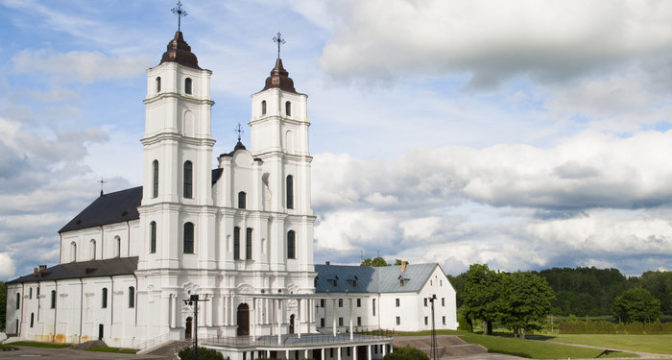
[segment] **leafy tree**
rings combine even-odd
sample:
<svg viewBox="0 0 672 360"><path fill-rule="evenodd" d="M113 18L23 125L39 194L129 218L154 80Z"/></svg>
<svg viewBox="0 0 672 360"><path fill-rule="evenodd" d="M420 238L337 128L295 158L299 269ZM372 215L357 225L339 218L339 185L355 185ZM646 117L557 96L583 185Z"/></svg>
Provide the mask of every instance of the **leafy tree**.
<svg viewBox="0 0 672 360"><path fill-rule="evenodd" d="M466 316L473 318L483 320L483 333L487 335L490 333L492 322L502 317L502 298L501 275L498 273L489 269L487 265L472 264L469 269L465 274L465 284L463 298L463 308Z"/></svg>
<svg viewBox="0 0 672 360"><path fill-rule="evenodd" d="M505 298L502 302L501 315L501 321L509 327L513 329L514 333L519 334L521 338L525 338L527 330L539 327L535 323L543 320L548 313L549 315L551 308L551 302L554 297L554 293L545 278L530 272L517 272L515 273L502 275L502 284L505 291Z"/></svg>
<svg viewBox="0 0 672 360"><path fill-rule="evenodd" d="M216 350L204 348L202 347L198 347L198 360L224 360L222 353L216 351ZM193 347L186 347L179 351L178 356L181 360L190 360L194 359L193 354Z"/></svg>
<svg viewBox="0 0 672 360"><path fill-rule="evenodd" d="M365 266L380 267L388 266L391 265L387 263L384 258L380 257L376 257L372 259L371 258L367 258L362 261L360 265Z"/></svg>
<svg viewBox="0 0 672 360"><path fill-rule="evenodd" d="M5 283L0 281L0 331L4 331L5 329L6 313L6 285Z"/></svg>
<svg viewBox="0 0 672 360"><path fill-rule="evenodd" d="M650 292L643 288L633 288L623 292L620 296L616 297L613 307L613 316L621 322L629 323L630 322L651 322L659 319L660 315L660 301L652 296Z"/></svg>
<svg viewBox="0 0 672 360"><path fill-rule="evenodd" d="M394 265L398 266L402 265L403 261L404 263L405 261L408 266L409 262L404 260L399 259L395 259L395 261Z"/></svg>
<svg viewBox="0 0 672 360"><path fill-rule="evenodd" d="M404 347L395 348L393 352L386 355L382 360L429 360L428 355L424 352L418 349L411 347L408 346Z"/></svg>

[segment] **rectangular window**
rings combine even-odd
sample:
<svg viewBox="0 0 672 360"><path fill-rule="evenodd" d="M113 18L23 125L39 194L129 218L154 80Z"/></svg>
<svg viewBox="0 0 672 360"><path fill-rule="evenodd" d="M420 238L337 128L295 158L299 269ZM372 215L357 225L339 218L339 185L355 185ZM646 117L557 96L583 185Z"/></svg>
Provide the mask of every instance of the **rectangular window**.
<svg viewBox="0 0 672 360"><path fill-rule="evenodd" d="M192 195L193 171L192 161L187 161L184 163L183 176L184 180L183 185L183 194L185 198L192 198L193 194Z"/></svg>
<svg viewBox="0 0 672 360"><path fill-rule="evenodd" d="M243 209L247 208L246 207L246 193L242 191L238 193L238 208Z"/></svg>
<svg viewBox="0 0 672 360"><path fill-rule="evenodd" d="M30 318L30 327L33 328L34 324L34 313L31 313Z"/></svg>
<svg viewBox="0 0 672 360"><path fill-rule="evenodd" d="M103 308L107 308L107 299L108 296L107 292L108 292L107 288L103 288L102 291L102 302L101 307Z"/></svg>
<svg viewBox="0 0 672 360"><path fill-rule="evenodd" d="M445 298L442 298L441 301L442 307L445 307Z"/></svg>
<svg viewBox="0 0 672 360"><path fill-rule="evenodd" d="M396 325L400 325L400 318L398 315L396 318Z"/></svg>
<svg viewBox="0 0 672 360"><path fill-rule="evenodd" d="M372 315L375 316L376 316L376 299L373 299L372 302Z"/></svg>
<svg viewBox="0 0 672 360"><path fill-rule="evenodd" d="M361 317L358 316L357 319L357 326L361 326L362 322L361 321Z"/></svg>
<svg viewBox="0 0 672 360"><path fill-rule="evenodd" d="M40 294L40 287L38 287L40 286L36 287L36 298L39 298Z"/></svg>
<svg viewBox="0 0 672 360"><path fill-rule="evenodd" d="M346 347L346 351L347 355L345 356L350 357L351 354L350 353L351 348L350 347Z"/></svg>
<svg viewBox="0 0 672 360"><path fill-rule="evenodd" d="M325 307L325 299L320 299L320 307L323 308Z"/></svg>
<svg viewBox="0 0 672 360"><path fill-rule="evenodd" d="M20 309L20 293L16 293L16 309ZM0 309L1 312L3 310L1 309ZM18 335L18 332L17 333Z"/></svg>
<svg viewBox="0 0 672 360"><path fill-rule="evenodd" d="M135 302L135 288L132 286L128 288L129 292L128 293L128 307L130 308L134 308Z"/></svg>
<svg viewBox="0 0 672 360"><path fill-rule="evenodd" d="M361 300L362 299L358 298L356 300L356 305L357 307L361 307Z"/></svg>
<svg viewBox="0 0 672 360"><path fill-rule="evenodd" d="M247 260L251 260L252 258L252 233L253 229L251 228L247 228L246 231L246 255L245 259Z"/></svg>
<svg viewBox="0 0 672 360"><path fill-rule="evenodd" d="M400 307L400 300L401 299L397 298L396 297L395 302L396 307Z"/></svg>
<svg viewBox="0 0 672 360"><path fill-rule="evenodd" d="M343 325L343 317L339 317L338 321L338 325L342 327Z"/></svg>
<svg viewBox="0 0 672 360"><path fill-rule="evenodd" d="M50 307L51 309L55 309L56 305L56 292L57 291L53 290L51 292L51 298Z"/></svg>
<svg viewBox="0 0 672 360"><path fill-rule="evenodd" d="M323 328L325 327L325 318L320 318L320 327Z"/></svg>
<svg viewBox="0 0 672 360"><path fill-rule="evenodd" d="M442 316L442 324L445 325L446 325L446 317L444 316Z"/></svg>
<svg viewBox="0 0 672 360"><path fill-rule="evenodd" d="M428 318L426 315L424 318L424 324L427 325L428 325Z"/></svg>
<svg viewBox="0 0 672 360"><path fill-rule="evenodd" d="M424 298L424 307L427 307L428 305L428 299L426 298Z"/></svg>
<svg viewBox="0 0 672 360"><path fill-rule="evenodd" d="M233 256L234 260L239 260L240 258L240 228L238 227L234 227L233 251Z"/></svg>
<svg viewBox="0 0 672 360"><path fill-rule="evenodd" d="M32 299L33 290L32 287L29 287L29 299Z"/></svg>
<svg viewBox="0 0 672 360"><path fill-rule="evenodd" d="M338 306L339 308L343 307L343 299L339 298L338 301Z"/></svg>
<svg viewBox="0 0 672 360"><path fill-rule="evenodd" d="M330 348L330 357L333 358L334 356L334 348Z"/></svg>

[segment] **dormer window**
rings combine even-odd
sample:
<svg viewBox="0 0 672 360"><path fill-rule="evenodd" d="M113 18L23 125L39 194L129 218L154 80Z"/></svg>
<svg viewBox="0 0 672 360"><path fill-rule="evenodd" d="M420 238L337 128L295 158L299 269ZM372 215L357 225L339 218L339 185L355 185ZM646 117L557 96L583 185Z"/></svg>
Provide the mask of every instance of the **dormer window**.
<svg viewBox="0 0 672 360"><path fill-rule="evenodd" d="M186 78L185 81L185 94L191 95L192 93L192 79L190 78Z"/></svg>
<svg viewBox="0 0 672 360"><path fill-rule="evenodd" d="M161 77L156 77L155 81L156 85L156 91L157 93L161 92Z"/></svg>
<svg viewBox="0 0 672 360"><path fill-rule="evenodd" d="M398 277L399 283L400 281L400 286L404 286L406 282L407 282L411 279L405 278L401 275Z"/></svg>
<svg viewBox="0 0 672 360"><path fill-rule="evenodd" d="M335 276L331 281L333 286L336 287L338 286L338 278L339 280L338 276Z"/></svg>
<svg viewBox="0 0 672 360"><path fill-rule="evenodd" d="M261 103L261 113L262 115L266 115L267 109L266 111L267 107L266 102L264 99Z"/></svg>
<svg viewBox="0 0 672 360"><path fill-rule="evenodd" d="M285 104L285 113L287 117L291 116L291 102L287 101Z"/></svg>

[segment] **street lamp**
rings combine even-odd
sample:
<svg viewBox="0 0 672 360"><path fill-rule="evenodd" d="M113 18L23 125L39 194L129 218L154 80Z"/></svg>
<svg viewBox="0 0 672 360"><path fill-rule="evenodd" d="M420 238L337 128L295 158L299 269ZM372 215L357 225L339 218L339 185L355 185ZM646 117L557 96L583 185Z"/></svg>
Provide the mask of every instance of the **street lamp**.
<svg viewBox="0 0 672 360"><path fill-rule="evenodd" d="M434 360L438 360L438 354L436 338L435 319L434 303L437 298L435 293L432 296L428 298L431 303L432 328L431 331L431 353L430 358Z"/></svg>
<svg viewBox="0 0 672 360"><path fill-rule="evenodd" d="M193 359L198 360L198 302L209 301L206 299L199 299L199 294L192 294L188 300L185 299L184 302L185 305L193 306L194 312L194 320L193 331L194 335L193 354Z"/></svg>

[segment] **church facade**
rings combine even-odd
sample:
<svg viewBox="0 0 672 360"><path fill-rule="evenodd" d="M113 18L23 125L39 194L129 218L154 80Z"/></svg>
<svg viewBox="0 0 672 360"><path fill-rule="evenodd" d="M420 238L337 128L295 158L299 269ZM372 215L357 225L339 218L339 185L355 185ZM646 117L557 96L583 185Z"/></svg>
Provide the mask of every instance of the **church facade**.
<svg viewBox="0 0 672 360"><path fill-rule="evenodd" d="M171 340L193 338L195 325L202 343L242 359L247 351L270 356L272 351L296 351L296 358L327 358L337 349L337 357L380 357L391 350L391 338L353 337L352 315L346 321L351 325L327 328L319 307L349 294L329 289L316 293L333 273L334 267L316 272L313 259L313 227L315 219L311 205L311 157L308 146L307 95L297 92L279 56L262 90L252 95L249 150L239 141L231 152L217 156L218 166L212 170L213 150L210 86L211 71L202 68L179 30L169 43L159 65L147 70L145 133L143 139L143 186L101 195L60 230L60 264L49 268L40 265L33 273L8 282L7 333L28 340L75 343L102 338L109 346L149 349ZM330 354L319 338L311 347L282 344L293 335L333 333L333 338L342 333L350 334L340 342L330 339ZM435 263L415 290L402 289L421 308L425 285L439 268ZM443 275L445 297L452 297L449 320L437 328L456 328L454 291ZM372 285L358 293L369 304L374 297L387 298ZM381 329L380 318L368 317L357 329ZM235 343L213 339L252 338L245 350L236 349ZM199 295L198 320L194 316L193 295ZM429 329L426 318L411 329ZM399 281L394 274L406 272L393 268L387 276Z"/></svg>

